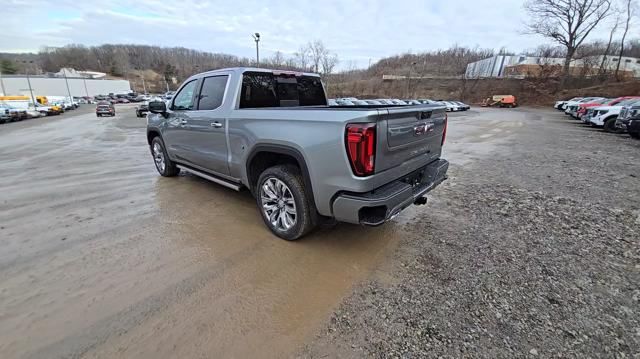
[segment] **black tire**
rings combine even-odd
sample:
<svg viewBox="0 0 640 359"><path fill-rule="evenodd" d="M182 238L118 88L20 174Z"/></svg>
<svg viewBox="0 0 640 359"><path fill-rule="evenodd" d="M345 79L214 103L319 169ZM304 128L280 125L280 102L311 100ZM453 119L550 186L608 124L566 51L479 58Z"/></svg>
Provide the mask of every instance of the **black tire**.
<svg viewBox="0 0 640 359"><path fill-rule="evenodd" d="M616 118L611 118L607 120L606 120L603 127L606 132L613 133L618 133L621 131L615 127Z"/></svg>
<svg viewBox="0 0 640 359"><path fill-rule="evenodd" d="M636 139L640 139L640 133L638 132L629 132L629 134L632 138Z"/></svg>
<svg viewBox="0 0 640 359"><path fill-rule="evenodd" d="M159 174L164 177L171 177L175 176L179 174L180 170L173 161L172 162L167 154L163 140L159 136L155 136L151 142L150 149L155 166ZM164 166L162 166L160 161L157 156L161 153ZM155 150L159 145L159 151L157 155Z"/></svg>
<svg viewBox="0 0 640 359"><path fill-rule="evenodd" d="M97 117L101 117L103 115L99 114L96 114Z"/></svg>
<svg viewBox="0 0 640 359"><path fill-rule="evenodd" d="M136 111L136 117L139 117L137 118L141 117L141 116L140 112Z"/></svg>
<svg viewBox="0 0 640 359"><path fill-rule="evenodd" d="M300 238L312 230L315 226L317 222L317 214L314 207L311 202L311 198L310 189L306 189L300 170L296 167L292 165L278 165L266 169L259 177L254 193L255 193L256 201L265 225L277 236L288 241L293 241ZM263 206L263 187L267 181L273 179L279 180L285 184L295 204L295 222L287 229L282 228L283 226L278 227L283 220L277 219L275 225L271 222ZM282 198L286 197L286 189L282 195ZM283 200L282 208L287 207ZM285 211L283 208L277 211Z"/></svg>

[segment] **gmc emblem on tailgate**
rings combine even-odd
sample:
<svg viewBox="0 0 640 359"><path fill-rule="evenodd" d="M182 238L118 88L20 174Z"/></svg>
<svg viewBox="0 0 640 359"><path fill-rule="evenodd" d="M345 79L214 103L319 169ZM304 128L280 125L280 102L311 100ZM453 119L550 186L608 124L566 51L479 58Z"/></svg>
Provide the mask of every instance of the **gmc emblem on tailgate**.
<svg viewBox="0 0 640 359"><path fill-rule="evenodd" d="M435 126L434 123L424 123L414 126L414 135L416 136L420 136L433 131Z"/></svg>

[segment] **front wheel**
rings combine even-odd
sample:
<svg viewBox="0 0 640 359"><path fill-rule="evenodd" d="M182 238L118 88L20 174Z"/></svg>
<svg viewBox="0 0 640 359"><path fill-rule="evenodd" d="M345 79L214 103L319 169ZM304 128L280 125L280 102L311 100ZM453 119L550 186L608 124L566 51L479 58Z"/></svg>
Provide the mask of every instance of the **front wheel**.
<svg viewBox="0 0 640 359"><path fill-rule="evenodd" d="M629 132L629 134L632 138L636 139L640 139L640 133L638 132Z"/></svg>
<svg viewBox="0 0 640 359"><path fill-rule="evenodd" d="M276 236L289 241L297 240L313 229L315 223L313 215L316 211L313 207L299 169L290 165L278 165L267 169L260 175L255 192L258 206L265 224Z"/></svg>
<svg viewBox="0 0 640 359"><path fill-rule="evenodd" d="M616 118L614 118L607 120L604 124L604 130L607 132L613 133L617 133L621 132L620 130L616 128L615 124L616 120Z"/></svg>
<svg viewBox="0 0 640 359"><path fill-rule="evenodd" d="M170 160L165 149L164 143L161 138L158 136L153 138L150 147L156 168L159 174L164 177L172 177L177 175L180 171L180 170L173 161Z"/></svg>

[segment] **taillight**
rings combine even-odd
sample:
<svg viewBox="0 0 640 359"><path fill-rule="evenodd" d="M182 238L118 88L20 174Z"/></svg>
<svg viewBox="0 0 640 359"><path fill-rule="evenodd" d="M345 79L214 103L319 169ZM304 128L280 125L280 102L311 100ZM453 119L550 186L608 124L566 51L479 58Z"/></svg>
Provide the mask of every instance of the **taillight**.
<svg viewBox="0 0 640 359"><path fill-rule="evenodd" d="M375 169L376 125L372 123L364 124L348 124L346 128L346 145L347 153L353 172L357 176L365 176L372 175Z"/></svg>
<svg viewBox="0 0 640 359"><path fill-rule="evenodd" d="M444 126L441 143L441 146L444 145L446 137L447 130L448 124L448 117L446 113L445 114L445 121Z"/></svg>

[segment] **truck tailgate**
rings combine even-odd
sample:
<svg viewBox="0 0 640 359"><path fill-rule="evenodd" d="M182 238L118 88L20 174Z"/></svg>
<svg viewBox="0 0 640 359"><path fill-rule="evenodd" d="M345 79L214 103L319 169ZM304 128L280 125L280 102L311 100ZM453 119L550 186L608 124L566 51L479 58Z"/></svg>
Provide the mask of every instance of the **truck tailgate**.
<svg viewBox="0 0 640 359"><path fill-rule="evenodd" d="M446 107L438 105L415 106L380 109L381 118L378 129L379 142L378 142L375 168L377 173L402 164L419 156L423 156L425 164L439 158L441 153L442 141L447 119Z"/></svg>

